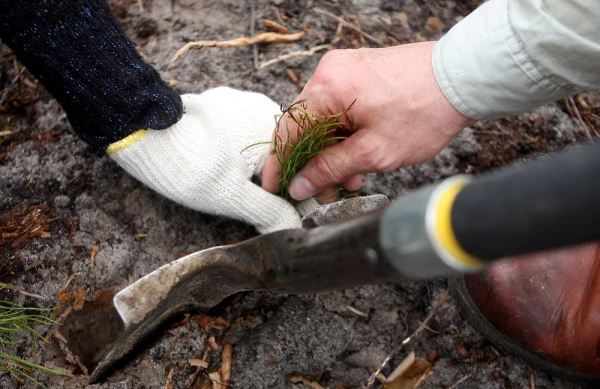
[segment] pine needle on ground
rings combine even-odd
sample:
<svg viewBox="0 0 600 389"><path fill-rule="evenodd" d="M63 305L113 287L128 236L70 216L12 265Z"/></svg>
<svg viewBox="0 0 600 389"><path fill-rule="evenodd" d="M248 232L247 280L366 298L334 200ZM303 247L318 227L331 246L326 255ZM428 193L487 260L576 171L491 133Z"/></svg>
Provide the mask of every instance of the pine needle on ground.
<svg viewBox="0 0 600 389"><path fill-rule="evenodd" d="M45 386L32 376L36 373L42 373L47 375L64 376L70 376L67 373L57 370L45 367L12 355L7 350L7 348L24 342L24 337L29 335L36 340L48 341L33 327L38 325L51 324L58 324L58 323L42 314L50 310L41 308L27 308L19 305L4 301L0 301L0 372L7 372L19 381L24 378L28 379L42 387Z"/></svg>

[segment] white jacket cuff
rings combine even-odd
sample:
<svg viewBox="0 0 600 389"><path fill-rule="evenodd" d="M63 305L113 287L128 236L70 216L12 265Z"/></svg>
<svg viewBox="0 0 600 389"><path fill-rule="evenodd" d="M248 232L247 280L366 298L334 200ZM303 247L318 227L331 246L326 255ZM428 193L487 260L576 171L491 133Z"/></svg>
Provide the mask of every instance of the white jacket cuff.
<svg viewBox="0 0 600 389"><path fill-rule="evenodd" d="M576 91L600 89L600 29L595 25L600 18L600 9L593 0L491 0L481 6L452 28L435 46L432 60L435 76L442 90L451 103L463 114L474 119L491 119L528 111L543 104L560 99Z"/></svg>

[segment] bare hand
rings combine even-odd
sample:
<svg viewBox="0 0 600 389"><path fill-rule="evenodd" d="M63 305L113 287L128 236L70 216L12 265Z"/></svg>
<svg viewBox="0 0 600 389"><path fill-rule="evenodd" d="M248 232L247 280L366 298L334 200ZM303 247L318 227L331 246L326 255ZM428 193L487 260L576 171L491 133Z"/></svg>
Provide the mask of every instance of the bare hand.
<svg viewBox="0 0 600 389"><path fill-rule="evenodd" d="M379 49L334 50L324 56L312 77L296 101L303 100L318 103L308 107L316 112L338 113L344 111L356 99L354 106L342 119L345 124L341 134L350 136L346 140L326 147L327 154L322 154L314 158L292 181L289 192L294 199L301 200L311 197L326 198L334 193L334 186L340 184L349 190L358 190L362 184L361 174L371 172L389 172L403 166L421 163L433 157L446 146L459 131L475 122L455 109L443 94L436 81L431 62L434 41ZM280 166L275 156L270 155L267 159L262 175L263 188L271 192L275 192L280 170ZM279 136L287 132L280 123ZM297 131L292 127L292 135Z"/></svg>

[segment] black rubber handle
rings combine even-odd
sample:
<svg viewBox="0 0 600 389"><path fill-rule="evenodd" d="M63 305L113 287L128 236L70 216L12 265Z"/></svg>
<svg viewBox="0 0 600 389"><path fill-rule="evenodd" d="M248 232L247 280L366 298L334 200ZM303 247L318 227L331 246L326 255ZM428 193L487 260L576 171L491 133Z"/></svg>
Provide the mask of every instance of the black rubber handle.
<svg viewBox="0 0 600 389"><path fill-rule="evenodd" d="M575 148L538 160L499 171L480 178L471 183L458 194L452 212L452 225L458 241L467 252L474 256L485 259L493 259L571 245L600 239L600 143Z"/></svg>

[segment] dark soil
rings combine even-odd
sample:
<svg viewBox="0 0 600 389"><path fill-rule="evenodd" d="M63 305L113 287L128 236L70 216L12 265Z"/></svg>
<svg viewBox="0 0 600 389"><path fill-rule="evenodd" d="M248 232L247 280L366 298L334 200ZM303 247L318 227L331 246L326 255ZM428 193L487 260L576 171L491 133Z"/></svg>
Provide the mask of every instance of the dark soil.
<svg viewBox="0 0 600 389"><path fill-rule="evenodd" d="M3 292L4 298L28 305L54 308L56 317L71 308L59 330L67 344L53 336L40 352L32 353L31 342L12 351L34 361L73 372L73 378L37 377L50 388L85 388L87 379L73 357L90 369L97 361L100 351L120 330L118 319L111 311L109 296L163 264L197 250L247 239L255 234L252 227L223 218L200 214L174 204L136 182L105 156L94 151L74 135L59 106L19 64L9 49L0 45L0 88L4 91L0 108L0 282L13 284L42 296L41 300L16 292ZM219 369L222 345L233 344L232 388L302 388L289 380L297 374L328 388L360 388L392 349L420 324L448 288L445 278L431 281L410 281L314 295L285 296L251 292L234 296L206 316L192 316L162 334L149 347L105 383L88 388L211 388L207 373ZM256 57L259 64L282 54L330 42L335 38L337 22L313 11L316 6L351 21L356 14L363 30L387 45L436 39L480 3L476 1L285 1L110 0L114 10L143 55L179 93L197 93L220 84L261 92L284 104L290 104L315 69L321 55L298 57L257 71L252 47L225 49L211 48L190 52L177 62L170 62L175 52L188 41L202 39L230 39L250 34L252 22L256 32L264 30L260 17L283 24L293 32L307 29L308 35L297 43L257 45ZM366 175L364 194L384 193L392 198L439 179L462 173L480 173L567 147L588 137L599 125L599 94L590 92L573 98L582 121L572 104L561 101L515 117L481 123L462 132L450 146L429 162L389 173ZM389 363L392 369L413 349L418 356L432 359L433 371L420 388L449 388L468 375L458 388L530 388L532 379L537 388L578 388L582 386L530 369L526 363L495 348L462 319L450 297L429 324L430 328L415 338ZM344 29L336 48L356 48L375 44L352 30ZM19 383L6 374L0 376L0 388L34 387L33 383ZM206 356L210 367L197 373L188 359ZM206 343L213 336L219 349L211 352ZM55 329L41 328L50 335Z"/></svg>

